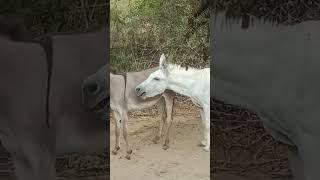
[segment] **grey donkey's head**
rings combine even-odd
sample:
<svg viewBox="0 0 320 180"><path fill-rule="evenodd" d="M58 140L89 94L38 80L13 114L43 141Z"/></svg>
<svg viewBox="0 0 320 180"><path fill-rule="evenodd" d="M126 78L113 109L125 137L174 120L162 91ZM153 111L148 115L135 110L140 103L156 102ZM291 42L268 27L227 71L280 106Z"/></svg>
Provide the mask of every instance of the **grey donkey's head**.
<svg viewBox="0 0 320 180"><path fill-rule="evenodd" d="M110 99L109 90L108 85L109 87L108 69L107 65L105 65L101 68L95 73L91 75L84 80L82 84L82 97L83 105L84 105L88 108L96 113L99 118L108 119L109 115L109 103Z"/></svg>

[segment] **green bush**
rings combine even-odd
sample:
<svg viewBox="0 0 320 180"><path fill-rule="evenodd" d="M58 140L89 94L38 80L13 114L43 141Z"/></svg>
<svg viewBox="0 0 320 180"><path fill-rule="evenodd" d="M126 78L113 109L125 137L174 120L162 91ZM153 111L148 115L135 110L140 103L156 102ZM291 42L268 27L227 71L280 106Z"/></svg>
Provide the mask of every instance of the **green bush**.
<svg viewBox="0 0 320 180"><path fill-rule="evenodd" d="M201 27L196 30L189 39L185 36L190 29L189 20L193 13L199 5L200 2L189 0L171 0L167 1L157 0L111 0L111 49L110 53L112 70L118 72L136 71L157 65L161 52L169 56L169 62L196 67L204 67L209 65L208 49L209 37L209 20L206 16L194 19L196 23L201 22L205 22Z"/></svg>
<svg viewBox="0 0 320 180"><path fill-rule="evenodd" d="M22 0L14 0L10 1L0 1L0 15L10 15L22 17L25 23L26 28L32 35L37 36L45 33L68 32L80 32L93 30L106 24L109 13L108 14L109 4L106 0L80 0L76 1L72 0L28 0L30 1Z"/></svg>

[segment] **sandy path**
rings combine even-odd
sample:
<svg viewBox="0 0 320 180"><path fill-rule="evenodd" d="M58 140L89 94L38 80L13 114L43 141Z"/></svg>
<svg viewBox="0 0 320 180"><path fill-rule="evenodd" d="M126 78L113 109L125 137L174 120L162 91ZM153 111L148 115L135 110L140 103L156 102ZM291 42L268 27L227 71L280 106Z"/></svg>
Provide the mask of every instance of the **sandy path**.
<svg viewBox="0 0 320 180"><path fill-rule="evenodd" d="M158 179L173 180L210 180L210 157L209 153L202 150L202 148L197 146L200 137L199 124L200 118L196 112L186 114L181 113L173 116L174 120L170 134L170 148L166 151L162 149L162 142L158 144L154 144L152 140L157 130L159 117L146 116L130 117L128 126L130 142L133 149L133 154L131 160L127 160L125 157L126 154L125 149L121 149L117 155L110 154L110 176L111 180L135 180L150 179L154 180ZM110 127L111 131L110 137L111 141L111 150L113 149L115 140L114 131L114 124L112 123ZM121 136L121 147L124 147L124 143Z"/></svg>

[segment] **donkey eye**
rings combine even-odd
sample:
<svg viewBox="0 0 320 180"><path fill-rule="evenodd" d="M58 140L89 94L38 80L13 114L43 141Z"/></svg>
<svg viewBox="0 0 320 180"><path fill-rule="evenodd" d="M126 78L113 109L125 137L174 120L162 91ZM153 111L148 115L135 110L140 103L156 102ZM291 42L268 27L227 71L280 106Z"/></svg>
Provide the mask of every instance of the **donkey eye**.
<svg viewBox="0 0 320 180"><path fill-rule="evenodd" d="M161 80L157 77L155 77L154 80L158 81Z"/></svg>

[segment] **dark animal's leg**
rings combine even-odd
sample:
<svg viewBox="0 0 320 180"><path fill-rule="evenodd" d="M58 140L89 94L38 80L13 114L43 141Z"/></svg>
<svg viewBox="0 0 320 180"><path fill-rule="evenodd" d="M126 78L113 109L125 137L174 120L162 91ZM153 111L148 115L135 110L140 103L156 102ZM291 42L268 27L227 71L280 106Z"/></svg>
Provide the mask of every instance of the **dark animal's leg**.
<svg viewBox="0 0 320 180"><path fill-rule="evenodd" d="M318 180L319 178L319 171L320 153L319 155L320 149L320 138L315 135L316 136L311 135L307 132L302 132L298 134L300 135L299 142L300 146L298 147L300 156L303 161L304 169L305 180Z"/></svg>
<svg viewBox="0 0 320 180"><path fill-rule="evenodd" d="M119 139L120 135L120 130L121 122L120 124L121 119L120 114L116 111L114 111L115 121L115 134L116 138L115 147L113 151L112 152L115 156L120 149L120 143Z"/></svg>
<svg viewBox="0 0 320 180"><path fill-rule="evenodd" d="M165 101L162 97L161 100L157 103L158 113L160 114L161 118L159 122L159 128L158 132L154 138L153 141L156 145L158 143L162 134L163 129L165 122L166 116L165 105Z"/></svg>
<svg viewBox="0 0 320 180"><path fill-rule="evenodd" d="M29 162L25 157L21 151L19 147L18 141L13 135L5 133L5 135L1 133L1 142L2 144L7 150L11 155L12 157L15 169L15 174L17 179L20 180L20 179L31 180L35 178L34 175L33 171Z"/></svg>
<svg viewBox="0 0 320 180"><path fill-rule="evenodd" d="M16 175L18 180L41 180L45 179L50 180L54 180L56 179L55 170L55 157L54 153L44 152L39 148L35 147L30 147L29 152L26 153L28 154L19 154L21 155L16 154L12 157L14 157L14 162ZM37 153L38 154L34 154L32 153Z"/></svg>
<svg viewBox="0 0 320 180"><path fill-rule="evenodd" d="M13 158L13 162L15 166L15 174L18 180L56 180L55 169L55 163L56 155L55 151L56 147L56 141L54 132L53 128L48 128L37 112L33 114L28 111L27 112L19 110L16 111L21 113L12 114L13 118L8 120L8 127L4 127L4 134L1 134L1 140L4 146L11 154Z"/></svg>
<svg viewBox="0 0 320 180"><path fill-rule="evenodd" d="M55 169L55 139L47 131L47 133L41 130L40 131L33 134L24 134L18 135L16 149L13 154L15 167L16 167L16 174L18 179L25 180L44 180L42 179L51 180L56 180Z"/></svg>
<svg viewBox="0 0 320 180"><path fill-rule="evenodd" d="M17 177L17 180L31 180L35 179L31 165L28 160L24 157L20 155L16 154L14 155L13 156L13 161L15 168L15 173Z"/></svg>
<svg viewBox="0 0 320 180"><path fill-rule="evenodd" d="M166 120L165 138L165 142L163 146L163 149L166 150L169 148L169 133L172 123L173 119L172 116L174 101L174 96L172 95L164 95L165 99L166 115L167 115Z"/></svg>
<svg viewBox="0 0 320 180"><path fill-rule="evenodd" d="M289 164L290 168L293 178L293 180L305 180L304 173L303 165L303 161L301 159L299 155L298 149L294 146L290 146L292 147L289 147Z"/></svg>
<svg viewBox="0 0 320 180"><path fill-rule="evenodd" d="M123 122L122 121L123 129L123 135L126 145L127 153L126 157L127 159L131 159L132 149L130 147L128 140L127 124L128 119L127 112L122 112L122 117L121 115Z"/></svg>

